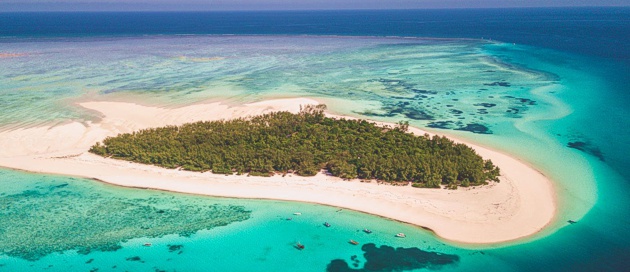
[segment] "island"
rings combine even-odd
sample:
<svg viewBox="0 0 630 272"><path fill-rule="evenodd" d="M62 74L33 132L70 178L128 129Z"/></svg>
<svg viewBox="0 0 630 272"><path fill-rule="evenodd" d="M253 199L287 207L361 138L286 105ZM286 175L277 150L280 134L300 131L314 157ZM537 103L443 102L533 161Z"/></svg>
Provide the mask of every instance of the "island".
<svg viewBox="0 0 630 272"><path fill-rule="evenodd" d="M163 127L179 127L187 123L238 120L266 114L288 115L282 111L300 115L300 105L316 105L331 101L321 101L310 98L279 98L250 103L220 100L180 106L150 106L138 104L138 100L129 97L128 101L76 101L76 107L93 113L97 118L34 126L14 127L0 131L0 166L34 172L88 178L113 185L144 189L151 189L211 196L308 202L359 211L415 225L430 230L443 239L463 243L485 244L512 241L537 234L553 221L557 210L553 184L545 175L517 158L451 135L444 135L401 124L366 121L367 125L383 135L408 135L430 143L434 137L439 143L445 137L456 144L465 144L483 159L476 158L477 164L490 160L500 171L499 182L490 181L487 185L465 187L459 183L456 189L448 189L448 183L439 185L444 189L429 189L415 188L406 182L391 181L375 182L366 180L336 177L320 171L313 176L300 176L299 169L287 168L286 174L276 170L279 174L259 173L264 176L249 175L228 169L227 165L219 168L220 175L211 171L187 171L182 169L185 165L171 164L170 168L101 156L88 151L97 143L118 135ZM340 116L326 109L324 116L350 124L364 123L350 116ZM426 184L426 180L411 180L417 184ZM384 182L406 186L384 186ZM189 164L190 170L196 165ZM288 172L295 169L298 173Z"/></svg>
<svg viewBox="0 0 630 272"><path fill-rule="evenodd" d="M465 144L457 143L443 136L415 135L408 133L409 122L401 122L394 126L378 126L365 120L333 119L324 115L326 104L303 106L297 114L284 111L238 119L211 121L202 121L175 126L151 128L107 138L91 147L90 152L103 156L164 167L203 172L208 171L217 174L244 174L258 176L269 176L292 173L302 176L313 176L324 169L330 174L339 178L383 181L395 184L410 182L415 187L440 188L444 186L451 189L487 184L487 181L499 181L500 170L489 160L484 160Z"/></svg>

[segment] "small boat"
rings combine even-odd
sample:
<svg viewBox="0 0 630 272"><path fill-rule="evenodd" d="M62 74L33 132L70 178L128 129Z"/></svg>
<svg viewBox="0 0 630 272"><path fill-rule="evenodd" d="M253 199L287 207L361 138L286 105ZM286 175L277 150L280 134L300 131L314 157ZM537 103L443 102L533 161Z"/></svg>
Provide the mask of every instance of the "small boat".
<svg viewBox="0 0 630 272"><path fill-rule="evenodd" d="M295 215L301 215L301 212L294 212L296 213L292 213Z"/></svg>
<svg viewBox="0 0 630 272"><path fill-rule="evenodd" d="M294 246L299 250L303 250L305 247L304 245L299 242L296 242L298 243Z"/></svg>
<svg viewBox="0 0 630 272"><path fill-rule="evenodd" d="M144 245L145 247L149 247L153 245L150 243L145 243Z"/></svg>
<svg viewBox="0 0 630 272"><path fill-rule="evenodd" d="M349 243L353 245L357 245L360 243L354 240L349 240Z"/></svg>
<svg viewBox="0 0 630 272"><path fill-rule="evenodd" d="M405 238L407 236L403 233L399 233L394 236L401 238Z"/></svg>
<svg viewBox="0 0 630 272"><path fill-rule="evenodd" d="M363 231L368 234L372 233L372 231L368 229L364 229Z"/></svg>
<svg viewBox="0 0 630 272"><path fill-rule="evenodd" d="M288 218L285 219L287 220L292 220L292 218L290 217Z"/></svg>
<svg viewBox="0 0 630 272"><path fill-rule="evenodd" d="M327 222L326 223L325 221L324 226L328 227L332 226Z"/></svg>
<svg viewBox="0 0 630 272"><path fill-rule="evenodd" d="M571 220L566 221L570 224L574 224L578 222L577 221Z"/></svg>

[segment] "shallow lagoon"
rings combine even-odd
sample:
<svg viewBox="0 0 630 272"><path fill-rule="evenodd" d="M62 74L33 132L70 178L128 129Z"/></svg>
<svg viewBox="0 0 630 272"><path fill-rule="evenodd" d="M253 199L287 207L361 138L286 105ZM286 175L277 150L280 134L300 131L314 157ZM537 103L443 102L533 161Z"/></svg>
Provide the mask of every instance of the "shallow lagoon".
<svg viewBox="0 0 630 272"><path fill-rule="evenodd" d="M268 271L300 266L306 271L322 271L334 260L340 259L359 268L367 262L360 247L346 243L355 236L363 244L374 243L376 249L388 246L454 255L453 262L431 268L476 271L490 266L501 271L618 269L625 266L622 258L628 251L628 206L626 180L609 167L624 166L624 155L628 148L619 138L628 135L623 100L610 95L623 88L603 75L613 75L608 66L587 58L519 45L494 43L479 40L312 37L167 36L163 37L93 38L63 38L33 42L18 39L1 44L2 51L22 53L27 55L1 59L0 80L3 97L0 118L4 128L28 126L71 119L96 120L98 116L71 106L73 101L94 99L129 100L158 105L174 106L208 100L226 100L234 104L279 97L308 96L323 100L336 113L388 121L409 120L413 125L426 126L519 155L556 181L561 211L556 222L536 237L500 246L473 246L448 243L419 228L363 214L308 204L267 201L216 199L116 188L89 181L18 173L14 171L4 171L0 182L14 185L4 187L3 202L12 194L23 192L30 181L52 187L76 182L79 192L96 190L108 193L110 198L153 194L177 198L179 204L193 202L243 207L252 214L249 219L197 232L187 237L176 235L180 230L170 230L171 235L135 233L115 251L91 251L86 256L73 251L51 254L32 262L7 256L0 257L0 270L10 271L47 269L51 271L82 269L150 271L163 270ZM307 245L307 250L299 251L292 246L298 241ZM408 239L394 239L393 233L406 232ZM289 221L285 219L298 210L304 215ZM358 231L368 226L375 232L371 236ZM612 113L622 119L611 120L600 116ZM322 220L331 222L333 228L325 229ZM579 220L578 224L566 225L568 219ZM568 148L569 143L579 143L580 148ZM70 208L58 212L77 212ZM141 246L149 240L151 247Z"/></svg>

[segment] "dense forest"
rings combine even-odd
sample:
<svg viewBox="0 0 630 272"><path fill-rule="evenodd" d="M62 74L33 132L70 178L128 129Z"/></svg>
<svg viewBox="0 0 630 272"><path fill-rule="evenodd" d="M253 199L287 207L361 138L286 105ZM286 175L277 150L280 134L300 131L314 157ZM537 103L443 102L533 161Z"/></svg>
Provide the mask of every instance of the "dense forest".
<svg viewBox="0 0 630 272"><path fill-rule="evenodd" d="M417 136L407 132L409 123L401 122L393 127L381 127L364 120L332 119L324 116L325 105L307 105L298 113L276 112L248 118L207 122L202 122L148 129L107 138L91 147L90 152L103 156L172 168L179 168L192 171L209 171L220 174L246 174L260 176L291 173L303 176L313 176L324 168L332 175L347 179L372 179L388 182L412 182L415 187L439 188L441 184L450 188L487 184L488 180L498 181L499 169L489 160L484 160L466 145L456 143L444 137Z"/></svg>

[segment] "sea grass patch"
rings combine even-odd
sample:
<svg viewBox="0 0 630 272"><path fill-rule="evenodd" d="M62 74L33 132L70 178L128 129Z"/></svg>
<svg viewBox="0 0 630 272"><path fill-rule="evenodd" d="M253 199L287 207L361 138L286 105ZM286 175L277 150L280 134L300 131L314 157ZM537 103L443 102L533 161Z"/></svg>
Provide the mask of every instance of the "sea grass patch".
<svg viewBox="0 0 630 272"><path fill-rule="evenodd" d="M176 196L155 192L139 192L135 194L113 194L107 190L95 190L87 185L90 181L55 177L21 192L0 197L0 254L34 261L52 253L61 253L72 249L81 254L88 254L93 251L114 251L121 248L121 243L130 239L160 237L171 234L189 236L200 230L209 229L248 219L251 212L240 206L215 204L208 200L202 200L198 197L182 195Z"/></svg>

